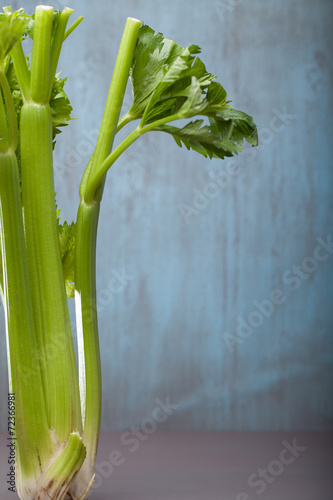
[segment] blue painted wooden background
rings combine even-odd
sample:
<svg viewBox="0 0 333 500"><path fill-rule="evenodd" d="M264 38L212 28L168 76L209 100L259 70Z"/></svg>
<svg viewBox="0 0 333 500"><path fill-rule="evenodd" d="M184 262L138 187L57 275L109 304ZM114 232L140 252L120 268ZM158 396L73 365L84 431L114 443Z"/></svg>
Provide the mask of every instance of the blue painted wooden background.
<svg viewBox="0 0 333 500"><path fill-rule="evenodd" d="M60 67L69 78L67 88L77 118L59 138L55 159L56 198L66 220L75 218L80 176L91 153L126 16L137 17L181 44L198 43L202 48L202 59L225 87L234 106L253 115L259 128L260 148L247 150L235 159L210 161L194 153L179 149L171 137L155 133L136 143L117 163L108 176L99 229L98 252L98 301L103 373L103 429L126 429L153 415L157 399L179 405L159 427L173 429L225 430L329 429L332 421L332 286L333 251L332 198L332 33L333 3L329 0L295 0L207 1L150 0L82 1L67 1L85 21L65 45ZM3 314L1 309L1 369L5 375L5 348ZM1 402L6 400L7 377L1 376ZM24 7L30 13L37 2L24 0ZM131 89L127 91L124 109L129 107ZM5 425L5 404L0 424ZM52 5L63 8L64 0Z"/></svg>

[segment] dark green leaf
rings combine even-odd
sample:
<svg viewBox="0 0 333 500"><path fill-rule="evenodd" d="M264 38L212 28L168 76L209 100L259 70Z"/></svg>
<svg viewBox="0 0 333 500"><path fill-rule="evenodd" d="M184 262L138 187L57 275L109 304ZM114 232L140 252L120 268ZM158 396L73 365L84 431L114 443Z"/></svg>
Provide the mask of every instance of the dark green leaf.
<svg viewBox="0 0 333 500"><path fill-rule="evenodd" d="M163 113L160 113L161 104L168 100L171 105L168 111L170 115L180 111L181 117L192 116L196 113L197 107L205 97L205 90L216 77L207 72L205 66L199 58L195 58L194 54L198 53L199 49L197 46L191 46L182 50L178 56L165 70L163 77L156 87L147 104L142 120L143 125L165 118L167 116L165 108ZM175 103L170 99L176 99ZM185 100L188 103L184 106Z"/></svg>
<svg viewBox="0 0 333 500"><path fill-rule="evenodd" d="M50 101L50 105L52 113L53 133L53 140L57 134L61 133L61 130L57 127L67 126L71 118L72 107L68 97L64 90L64 86L66 82L67 78L60 78L58 74L55 79L53 87Z"/></svg>
<svg viewBox="0 0 333 500"><path fill-rule="evenodd" d="M206 115L212 117L216 120L216 124L220 131L221 135L239 144L242 144L244 139L253 146L257 146L258 140L257 129L252 117L243 112L226 105L227 106L207 108Z"/></svg>
<svg viewBox="0 0 333 500"><path fill-rule="evenodd" d="M218 158L222 159L227 156L231 156L241 151L241 146L235 145L233 142L226 138L222 138L218 133L214 133L209 125L203 125L203 119L190 122L182 128L166 125L159 126L155 130L166 132L172 135L176 142L181 148L183 144L187 149L191 149L201 154L206 157L213 158Z"/></svg>
<svg viewBox="0 0 333 500"><path fill-rule="evenodd" d="M195 45L184 48L174 42L164 38L161 33L156 34L147 26L141 26L137 46L131 70L131 77L134 99L129 114L136 118L141 118L141 127L156 124L154 130L164 131L172 135L179 146L185 145L189 149L194 150L207 157L214 158L223 158L240 152L244 139L253 146L257 145L257 130L252 118L243 112L234 109L228 104L226 92L222 85L214 81L216 77L207 71L203 62L196 56L200 51L199 47ZM183 128L166 125L169 120L184 119L202 115L208 118L209 123L203 126L203 120L191 121Z"/></svg>
<svg viewBox="0 0 333 500"><path fill-rule="evenodd" d="M211 105L220 105L225 104L227 95L227 93L223 87L222 86L222 85L217 82L212 82L209 87L207 93L207 99Z"/></svg>
<svg viewBox="0 0 333 500"><path fill-rule="evenodd" d="M148 101L150 97L163 77L166 70L172 63L183 49L177 44L170 40L164 39L161 33L155 34L153 30L144 24L140 29L137 46L132 65L130 75L133 93L133 104L129 112L134 116L141 117L146 107Z"/></svg>

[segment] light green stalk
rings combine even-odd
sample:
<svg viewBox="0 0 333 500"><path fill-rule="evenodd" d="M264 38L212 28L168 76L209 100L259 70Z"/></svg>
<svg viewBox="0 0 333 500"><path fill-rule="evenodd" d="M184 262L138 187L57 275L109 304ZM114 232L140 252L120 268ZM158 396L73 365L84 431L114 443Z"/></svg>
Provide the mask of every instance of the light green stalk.
<svg viewBox="0 0 333 500"><path fill-rule="evenodd" d="M40 366L32 311L30 290L28 283L28 266L25 246L18 167L15 152L17 140L17 128L15 112L6 78L0 69L0 86L5 97L9 127L6 120L1 91L0 95L0 137L2 137L0 153L0 230L3 276L3 297L6 321L8 365L10 392L15 394L15 414L12 422L17 434L13 435L17 453L16 460L17 467L16 476L18 490L23 484L32 497L39 477L50 456L54 450L54 444L52 440L47 421Z"/></svg>
<svg viewBox="0 0 333 500"><path fill-rule="evenodd" d="M69 12L64 12L61 17L51 46L53 15L53 8L40 6L36 10L30 84L30 99L25 102L22 108L20 126L22 204L23 204L29 276L32 294L32 304L39 348L43 356L42 375L49 427L54 429L60 442L66 439L72 430L82 431L81 422L77 373L67 300L64 285L61 258L59 246L54 191L52 148L52 117L49 104L50 88L56 69L56 62L60 54L59 39L63 39Z"/></svg>
<svg viewBox="0 0 333 500"><path fill-rule="evenodd" d="M13 48L12 55L15 69L24 101L20 118L21 187L15 153L18 136L15 111L7 80L2 71L0 81L6 108L1 97L0 114L0 135L4 140L0 142L0 206L1 240L4 281L3 292L6 315L10 390L16 394L17 432L17 457L16 486L20 498L26 500L64 498L69 487L85 459L86 451L81 437L82 427L78 380L67 300L64 285L55 206L52 155L52 117L49 101L61 47L71 9L65 9L61 15L56 29L53 34L53 8L44 6L36 7L32 61L30 73L20 45Z"/></svg>
<svg viewBox="0 0 333 500"><path fill-rule="evenodd" d="M93 173L104 161L109 154L112 147L133 57L141 22L135 19L128 18L125 27L119 50L95 150L85 172L80 189L81 201L78 209L76 238L75 277L75 288L79 362L80 387L82 410L84 425L84 442L87 448L87 458L78 475L78 489L81 477L86 479L82 483L93 477L100 429L101 407L101 375L96 302L96 244L99 209L104 187L105 176L88 199L86 195L86 188Z"/></svg>
<svg viewBox="0 0 333 500"><path fill-rule="evenodd" d="M36 325L39 348L43 355L43 364L42 369L44 390L46 399L49 426L55 430L60 441L64 440L72 430L81 430L78 383L66 293L65 292L55 209L52 158L52 120L49 106L32 103L26 103L21 110L21 172L22 200L24 212L29 275L32 293L32 304Z"/></svg>

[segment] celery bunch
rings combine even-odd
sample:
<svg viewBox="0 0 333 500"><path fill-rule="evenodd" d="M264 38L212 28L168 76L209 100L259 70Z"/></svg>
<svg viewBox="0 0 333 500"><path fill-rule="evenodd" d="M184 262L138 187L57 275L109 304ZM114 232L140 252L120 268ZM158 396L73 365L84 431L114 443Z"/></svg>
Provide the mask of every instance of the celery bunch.
<svg viewBox="0 0 333 500"><path fill-rule="evenodd" d="M52 156L56 136L69 121L72 108L64 91L65 80L56 75L60 52L64 41L82 19L67 27L72 10L66 7L61 13L48 6L38 6L33 17L21 10L14 12L8 6L0 16L0 221L1 250L0 287L6 320L9 386L16 399L16 436L17 440L16 487L20 499L83 499L88 495L93 483L101 416L101 372L97 323L95 263L97 227L106 174L118 157L138 138L149 131L160 131L171 135L178 144L210 158L223 158L240 152L244 139L253 146L257 145L257 131L252 118L230 106L224 89L207 70L197 55L201 50L195 44L184 48L133 18L127 20L119 50L96 146L83 175L80 187L80 200L76 223L60 225L55 201ZM78 371L76 364L67 299L75 295L78 342ZM113 150L115 134L127 124L136 120L139 125ZM119 117L129 76L132 84L133 102L127 114ZM31 58L24 54L22 43L27 35L34 39ZM187 124L179 128L169 123L186 118Z"/></svg>

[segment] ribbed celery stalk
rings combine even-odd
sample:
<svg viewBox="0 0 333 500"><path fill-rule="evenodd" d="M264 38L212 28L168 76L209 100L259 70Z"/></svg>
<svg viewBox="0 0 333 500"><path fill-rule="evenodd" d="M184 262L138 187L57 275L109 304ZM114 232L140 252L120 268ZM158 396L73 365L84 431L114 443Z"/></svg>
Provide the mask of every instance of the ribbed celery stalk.
<svg viewBox="0 0 333 500"><path fill-rule="evenodd" d="M92 478L94 474L97 448L100 429L101 407L101 375L96 302L96 284L95 271L97 227L98 223L100 202L102 198L105 177L101 182L91 198L86 199L86 188L90 176L103 162L109 154L112 147L134 53L141 21L129 17L126 23L117 58L104 113L95 150L85 172L80 189L81 200L78 211L76 235L75 280L75 290L79 362L80 388L84 431L83 435L84 443L87 449L87 457L77 477Z"/></svg>
<svg viewBox="0 0 333 500"><path fill-rule="evenodd" d="M7 327L10 386L16 397L17 427L17 458L16 485L20 498L26 500L63 498L87 455L82 439L82 426L78 379L67 301L64 284L55 207L52 154L52 117L49 101L60 51L71 9L65 9L58 20L56 30L53 25L53 7L37 6L35 14L34 37L31 69L30 73L20 47L15 47L11 54L24 101L21 111L20 120L21 187L15 153L18 134L15 111L7 80L2 72L0 82L4 93L6 110L1 101L0 112L0 136L4 138L0 143L0 175L1 237L4 283L4 297Z"/></svg>
<svg viewBox="0 0 333 500"><path fill-rule="evenodd" d="M8 365L10 392L15 394L16 409L14 418L17 435L13 436L16 444L17 458L16 485L19 492L25 490L33 497L41 471L49 459L54 447L47 422L38 353L37 348L28 279L28 267L25 247L18 168L15 152L17 135L17 126L13 117L13 106L7 82L2 70L0 70L0 83L7 103L7 114L11 117L9 127L12 131L8 130L1 92L0 93L0 135L3 139L0 143L0 228L3 276L3 294L6 322Z"/></svg>
<svg viewBox="0 0 333 500"><path fill-rule="evenodd" d="M32 294L32 306L35 320L39 348L43 355L42 375L49 427L54 429L60 442L66 439L72 430L82 431L80 411L78 381L67 300L64 285L61 258L59 246L55 204L52 153L52 117L49 104L50 90L50 81L53 81L56 65L53 58L58 59L60 50L57 44L55 56L53 46L58 37L54 35L52 47L51 42L53 15L53 8L38 6L36 10L30 82L30 99L25 102L21 110L20 127L22 205L23 203L29 277ZM66 23L59 23L58 29L62 27L61 40L64 34ZM66 12L67 19L70 12Z"/></svg>
<svg viewBox="0 0 333 500"><path fill-rule="evenodd" d="M54 428L60 441L64 440L72 429L81 431L78 382L67 301L64 285L55 209L52 161L52 145L51 112L48 105L27 102L22 108L20 141L21 147L21 174L22 198L26 235L26 242L29 270L29 277L32 293L32 303L40 351L43 353L43 384L46 401L49 426Z"/></svg>
<svg viewBox="0 0 333 500"><path fill-rule="evenodd" d="M15 153L18 135L15 111L7 81L0 69L0 84L2 91L0 95L0 135L3 139L0 143L0 230L3 278L3 297L6 321L9 384L10 393L15 394L15 414L12 418L11 436L16 449L16 488L21 499L30 500L38 499L43 500L60 498L66 493L71 482L85 459L86 451L79 435L75 432L67 435L65 440L59 445L58 436L49 427L43 388L40 362L43 354L38 350L32 303L23 223L18 165ZM5 99L9 124L8 124L2 97L2 92Z"/></svg>

